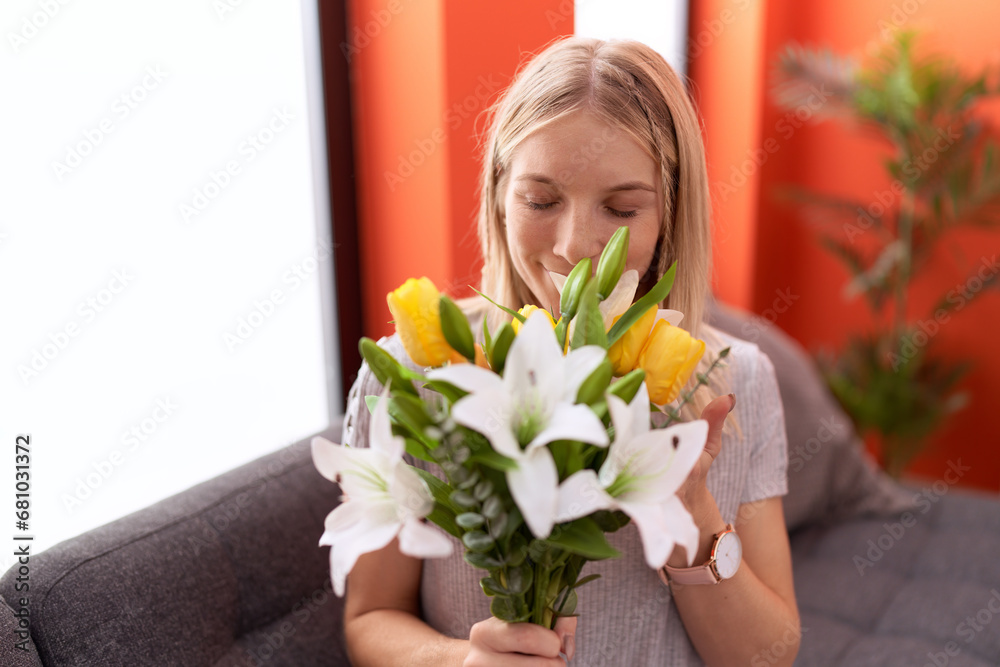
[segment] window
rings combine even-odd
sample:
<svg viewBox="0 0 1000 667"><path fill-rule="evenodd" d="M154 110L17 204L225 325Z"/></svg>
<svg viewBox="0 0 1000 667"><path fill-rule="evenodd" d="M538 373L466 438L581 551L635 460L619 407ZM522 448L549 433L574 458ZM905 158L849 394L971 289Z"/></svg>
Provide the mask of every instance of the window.
<svg viewBox="0 0 1000 667"><path fill-rule="evenodd" d="M253 0L178 0L168 3L138 3L125 0L6 0L0 14L5 32L0 79L7 94L1 126L0 271L5 363L0 387L6 455L0 469L2 498L13 499L15 435L31 433L31 533L35 552L148 505L324 428L343 403L335 339L335 318L315 4Z"/></svg>

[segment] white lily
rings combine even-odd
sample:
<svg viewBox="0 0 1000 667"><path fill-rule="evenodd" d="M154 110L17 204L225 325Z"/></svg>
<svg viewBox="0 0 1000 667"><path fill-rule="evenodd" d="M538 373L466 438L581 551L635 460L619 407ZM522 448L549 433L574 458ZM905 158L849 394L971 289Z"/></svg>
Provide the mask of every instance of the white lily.
<svg viewBox="0 0 1000 667"><path fill-rule="evenodd" d="M602 421L585 405L573 405L580 386L605 358L605 351L598 346L584 346L563 355L548 318L540 311L529 316L511 346L506 359L503 376L471 364L458 364L430 371L428 378L445 381L470 393L453 405L451 414L456 422L483 434L497 452L514 460L518 467L505 474L509 489L529 528L536 537L545 538L551 533L556 511L559 479L555 463L547 444L557 440L574 440L604 447L609 443Z"/></svg>
<svg viewBox="0 0 1000 667"><path fill-rule="evenodd" d="M322 437L312 438L312 453L314 465L324 477L339 483L344 495L343 501L325 519L325 531L318 544L331 546L330 558L332 583L337 596L343 596L346 578L361 554L378 550L390 543L398 534L400 552L418 558L446 557L452 552L452 545L444 533L420 521L433 510L434 500L426 484L403 459L405 445L403 439L392 434L385 397L379 401L372 416L369 448L353 448L333 443Z"/></svg>
<svg viewBox="0 0 1000 667"><path fill-rule="evenodd" d="M665 429L650 429L649 394L644 383L630 405L614 395L607 394L608 405L615 431L615 438L609 449L607 457L598 474L587 468L571 475L560 487L556 521L561 522L585 516L602 509L621 510L635 522L640 534L647 564L655 570L664 564L676 544L684 546L690 562L698 548L699 530L676 493L698 460L706 442L708 426L706 421L700 420L675 425Z"/></svg>
<svg viewBox="0 0 1000 667"><path fill-rule="evenodd" d="M638 285L638 272L633 269L624 272L611 294L603 301L599 305L606 331L610 330L616 318L623 314L633 303ZM680 311L668 309L659 309L655 320L664 319L674 326L678 326L682 320L684 316ZM566 276L549 271L550 278L561 295L566 280ZM574 324L575 320L571 324L571 333Z"/></svg>

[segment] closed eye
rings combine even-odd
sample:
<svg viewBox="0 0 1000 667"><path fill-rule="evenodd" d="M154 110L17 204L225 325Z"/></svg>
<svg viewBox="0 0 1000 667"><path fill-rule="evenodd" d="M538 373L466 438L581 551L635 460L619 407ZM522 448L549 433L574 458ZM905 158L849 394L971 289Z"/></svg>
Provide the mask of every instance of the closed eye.
<svg viewBox="0 0 1000 667"><path fill-rule="evenodd" d="M624 211L614 209L609 207L608 210L611 214L621 218L630 218L634 217L638 214L638 210Z"/></svg>
<svg viewBox="0 0 1000 667"><path fill-rule="evenodd" d="M545 210L553 206L556 202L534 202L530 200L526 202L529 208L533 210Z"/></svg>

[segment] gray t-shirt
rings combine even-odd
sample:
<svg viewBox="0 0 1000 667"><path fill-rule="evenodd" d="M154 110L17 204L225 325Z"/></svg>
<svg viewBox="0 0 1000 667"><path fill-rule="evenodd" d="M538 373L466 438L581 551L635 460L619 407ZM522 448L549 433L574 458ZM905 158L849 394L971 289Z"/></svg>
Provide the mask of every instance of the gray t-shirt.
<svg viewBox="0 0 1000 667"><path fill-rule="evenodd" d="M578 666L703 665L689 639L668 587L662 584L656 572L646 565L637 529L632 523L609 536L609 542L623 554L622 558L587 563L582 574L600 573L602 577L578 589L576 653L572 664ZM738 399L735 410L740 433L724 431L721 453L710 468L707 483L725 521L735 523L740 504L787 494L787 448L782 407L773 365L757 345L718 333L724 344L731 345L729 384ZM471 625L490 616L489 603L478 582L485 573L463 562L461 542L449 536L455 544L450 558L424 560L421 585L422 617L430 626L450 637L468 638ZM380 395L382 386L364 363L349 395L342 440L343 444L366 447L370 416L363 399L368 395ZM396 335L378 342L393 356L415 369ZM432 465L408 458L408 462L428 468Z"/></svg>

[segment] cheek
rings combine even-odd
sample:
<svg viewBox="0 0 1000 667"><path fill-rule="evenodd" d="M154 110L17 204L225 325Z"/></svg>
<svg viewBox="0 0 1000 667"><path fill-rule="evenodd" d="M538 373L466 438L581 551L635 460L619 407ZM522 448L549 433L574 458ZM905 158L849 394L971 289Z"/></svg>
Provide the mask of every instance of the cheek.
<svg viewBox="0 0 1000 667"><path fill-rule="evenodd" d="M627 263L628 269L635 269L639 271L641 280L644 273L650 269L655 270L651 265L658 243L658 227L651 225L646 225L640 228L634 228L630 234L630 245Z"/></svg>
<svg viewBox="0 0 1000 667"><path fill-rule="evenodd" d="M529 261L537 258L542 250L547 247L551 249L551 241L545 237L543 226L533 225L515 215L508 215L507 236L510 249L516 260L521 261Z"/></svg>

